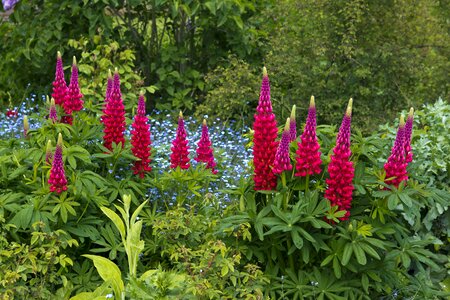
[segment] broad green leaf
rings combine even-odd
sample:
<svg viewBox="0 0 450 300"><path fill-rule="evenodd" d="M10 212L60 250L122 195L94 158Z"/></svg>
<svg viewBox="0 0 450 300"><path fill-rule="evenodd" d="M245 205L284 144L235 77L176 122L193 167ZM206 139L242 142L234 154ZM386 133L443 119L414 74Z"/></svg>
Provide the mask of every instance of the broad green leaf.
<svg viewBox="0 0 450 300"><path fill-rule="evenodd" d="M105 282L109 282L114 290L115 296L118 299L122 299L122 295L124 291L124 283L121 276L121 272L118 266L108 259L100 256L86 254L87 255L82 255L92 260L100 276Z"/></svg>
<svg viewBox="0 0 450 300"><path fill-rule="evenodd" d="M125 227L123 222L120 218L115 212L110 209L106 207L101 207L102 212L110 219L111 219L119 231L123 240L124 240L126 236Z"/></svg>

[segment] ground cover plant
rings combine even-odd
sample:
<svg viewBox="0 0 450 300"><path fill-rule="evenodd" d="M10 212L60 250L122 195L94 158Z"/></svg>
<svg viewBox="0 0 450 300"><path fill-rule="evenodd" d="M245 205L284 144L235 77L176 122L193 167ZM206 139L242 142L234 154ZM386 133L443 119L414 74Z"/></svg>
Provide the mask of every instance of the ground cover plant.
<svg viewBox="0 0 450 300"><path fill-rule="evenodd" d="M446 120L449 106L441 101L415 112L409 109L394 126L383 125L379 132L364 136L352 127L352 113L358 99L341 108L342 123L331 125L317 124L319 98L297 103L308 114L300 115L294 106L287 121L277 119L271 99L269 75L264 68L259 100L255 112L253 125L244 138L235 138L242 133L208 119L201 123L178 112L160 113L148 120L144 95L130 83L137 79L121 66L109 73L100 66L93 81L80 77L77 61L73 60L68 81L63 68L63 57L58 53L52 93L48 98L30 100L27 109L12 106L2 114L0 148L0 244L0 296L4 299L106 299L384 299L395 298L440 299L448 296L449 256L448 208L450 203L448 180L448 138L440 133L448 127Z"/></svg>

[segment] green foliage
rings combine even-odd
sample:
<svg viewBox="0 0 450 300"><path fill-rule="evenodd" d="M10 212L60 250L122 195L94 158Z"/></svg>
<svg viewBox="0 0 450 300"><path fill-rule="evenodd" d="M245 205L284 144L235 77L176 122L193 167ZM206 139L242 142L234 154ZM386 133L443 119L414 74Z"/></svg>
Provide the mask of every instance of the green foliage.
<svg viewBox="0 0 450 300"><path fill-rule="evenodd" d="M196 114L201 117L205 114L211 116L216 116L224 120L241 120L245 122L250 121L246 118L251 115L257 104L257 92L260 82L260 77L255 74L250 65L234 56L228 57L229 67L220 66L215 69L206 75L205 82L208 88L208 93L203 103L198 106L196 110Z"/></svg>
<svg viewBox="0 0 450 300"><path fill-rule="evenodd" d="M48 74L54 74L53 64L56 51L71 55L77 53L73 48L72 41L79 41L86 55L94 54L86 59L93 60L97 58L100 65L104 64L96 52L102 52L98 45L108 46L117 41L117 52L126 56L131 54L136 56L134 71L141 75L144 81L140 85L149 86L154 84L158 89L155 99L157 108L193 109L197 95L205 93L205 85L203 76L209 68L215 68L230 52L242 57L249 57L256 61L260 60L261 52L258 47L259 39L263 35L250 20L262 8L266 2L241 1L236 0L228 1L221 0L180 2L176 0L150 1L145 2L108 0L102 1L64 1L48 0L40 2L23 0L18 3L9 21L0 23L0 52L7 54L0 63L0 67L4 75L0 81L0 98L11 92L13 103L19 103L27 85L31 84L28 91L49 94L52 77ZM90 72L91 67L84 68L83 72Z"/></svg>
<svg viewBox="0 0 450 300"><path fill-rule="evenodd" d="M307 106L299 106L297 101L309 99L310 95L316 95L319 123L339 123L341 109L350 96L355 100L354 123L366 132L390 119L399 111L441 97L448 100L449 94L449 86L447 72L450 61L448 54L449 36L445 30L446 17L439 12L447 6L442 2L418 1L413 4L408 1L387 2L383 1L297 1L285 0L277 2L264 11L267 21L262 29L267 31L270 42L266 62L272 81L274 108L283 121L289 114L289 108L295 103L300 111L306 112Z"/></svg>

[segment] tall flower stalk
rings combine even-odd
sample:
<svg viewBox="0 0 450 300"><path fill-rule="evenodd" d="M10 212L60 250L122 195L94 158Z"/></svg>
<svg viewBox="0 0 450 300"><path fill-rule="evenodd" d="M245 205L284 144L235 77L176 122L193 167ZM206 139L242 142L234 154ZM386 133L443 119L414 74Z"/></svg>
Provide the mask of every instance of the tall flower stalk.
<svg viewBox="0 0 450 300"><path fill-rule="evenodd" d="M315 174L321 173L321 167L320 167L322 163L321 159L320 146L317 139L316 130L317 123L316 118L316 112L315 101L314 96L311 96L307 119L305 127L300 139L298 143L298 148L296 152L296 171L295 176L299 176L303 177Z"/></svg>
<svg viewBox="0 0 450 300"><path fill-rule="evenodd" d="M72 124L73 119L72 115L73 111L80 111L83 107L83 99L82 101L83 96L81 93L79 86L78 69L76 59L77 58L73 57L72 71L70 81L67 92L65 102L64 100L63 107L66 114L65 119L68 124Z"/></svg>
<svg viewBox="0 0 450 300"><path fill-rule="evenodd" d="M29 129L29 125L28 118L26 115L23 118L23 129L24 137L27 138L28 133Z"/></svg>
<svg viewBox="0 0 450 300"><path fill-rule="evenodd" d="M352 199L352 192L354 188L352 182L354 175L354 168L353 163L349 160L351 155L350 144L351 117L352 109L352 99L349 100L348 106L340 127L336 142L328 169L329 177L326 181L327 187L325 194L326 199L330 200L332 206L337 206L339 210L345 210L346 212L344 216L339 219L341 220L346 220L349 218Z"/></svg>
<svg viewBox="0 0 450 300"><path fill-rule="evenodd" d="M405 124L405 161L407 164L413 161L413 154L411 146L411 142L413 126L414 112L414 108L411 107Z"/></svg>
<svg viewBox="0 0 450 300"><path fill-rule="evenodd" d="M386 176L385 183L391 185L398 187L402 181L407 181L408 177L406 169L407 164L405 157L405 124L404 117L405 116L401 115L398 129L395 142L390 155L384 167L386 172Z"/></svg>
<svg viewBox="0 0 450 300"><path fill-rule="evenodd" d="M53 157L52 148L52 144L51 140L48 140L46 147L46 152L45 161L47 165L51 165L51 164Z"/></svg>
<svg viewBox="0 0 450 300"><path fill-rule="evenodd" d="M263 72L263 76L260 93L259 102L257 107L257 111L254 117L255 120L253 126L254 134L253 143L254 185L254 190L275 190L277 183L277 178L272 171L272 169L278 144L276 140L278 133L277 123L273 112L270 94L270 86L269 79L266 68L264 67Z"/></svg>
<svg viewBox="0 0 450 300"><path fill-rule="evenodd" d="M290 125L291 121L288 117L282 134L281 142L279 144L275 157L273 168L272 170L274 174L280 174L285 171L289 171L292 170L292 165L290 160L289 151L289 144L291 140L290 129Z"/></svg>
<svg viewBox="0 0 450 300"><path fill-rule="evenodd" d="M113 79L113 85L110 97L106 103L105 107L101 121L104 125L104 146L110 150L112 150L112 145L113 143L117 144L121 143L122 147L124 147L125 141L124 135L125 127L125 110L122 98L120 87L120 77L116 68Z"/></svg>
<svg viewBox="0 0 450 300"><path fill-rule="evenodd" d="M134 175L139 175L140 178L144 178L146 172L150 172L152 169L150 165L151 141L150 130L150 126L148 123L148 119L146 115L145 106L145 100L142 91L139 96L137 112L134 118L134 121L132 125L131 136L132 152L135 157L140 159L134 162L133 171Z"/></svg>
<svg viewBox="0 0 450 300"><path fill-rule="evenodd" d="M56 109L55 102L54 98L51 98L49 112L49 119L54 123L56 123L58 118Z"/></svg>
<svg viewBox="0 0 450 300"><path fill-rule="evenodd" d="M55 104L63 106L64 102L65 102L68 90L68 88L64 77L63 64L61 54L58 50L57 55L57 61L56 66L55 79L52 84L53 86L53 92L51 96L55 99Z"/></svg>
<svg viewBox="0 0 450 300"><path fill-rule="evenodd" d="M217 170L215 170L216 163L214 160L213 150L212 143L209 137L208 129L206 120L204 118L202 125L202 133L201 138L198 143L198 148L197 146L195 161L200 162L206 163L206 168L211 170L212 174L217 174Z"/></svg>
<svg viewBox="0 0 450 300"><path fill-rule="evenodd" d="M178 125L176 133L176 138L173 140L171 150L172 152L170 156L171 163L170 166L173 169L179 167L182 169L189 169L190 165L188 154L188 149L189 149L188 145L187 134L185 128L183 116L182 112L180 110L178 121Z"/></svg>
<svg viewBox="0 0 450 300"><path fill-rule="evenodd" d="M53 192L60 193L67 190L67 182L65 174L64 165L62 157L63 142L61 133L59 133L55 153L53 159L52 165L48 182L50 186L50 191Z"/></svg>
<svg viewBox="0 0 450 300"><path fill-rule="evenodd" d="M297 136L296 123L296 105L293 105L291 112L290 119L290 141L292 141L296 140Z"/></svg>

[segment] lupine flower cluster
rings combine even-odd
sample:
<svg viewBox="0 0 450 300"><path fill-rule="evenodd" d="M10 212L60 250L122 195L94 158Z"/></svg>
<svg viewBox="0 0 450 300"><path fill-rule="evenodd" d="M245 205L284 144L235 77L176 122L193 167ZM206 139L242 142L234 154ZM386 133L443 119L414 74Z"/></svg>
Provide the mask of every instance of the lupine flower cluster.
<svg viewBox="0 0 450 300"><path fill-rule="evenodd" d="M61 117L61 122L72 125L73 119L72 113L75 111L80 111L83 107L83 96L80 90L79 86L78 69L75 56L73 58L72 69L70 81L68 88L64 77L63 64L61 54L58 50L57 55L57 61L56 66L55 79L53 83L53 90L52 97L55 101L55 104L60 106L64 109L65 115Z"/></svg>
<svg viewBox="0 0 450 300"><path fill-rule="evenodd" d="M171 150L172 152L170 156L171 165L169 166L173 169L179 167L182 169L189 169L190 165L188 154L189 154L188 147L187 135L184 123L183 115L181 111L180 112L178 120L178 125L176 134L176 138L173 140Z"/></svg>
<svg viewBox="0 0 450 300"><path fill-rule="evenodd" d="M278 145L277 139L278 131L276 119L272 109L272 105L270 95L270 86L269 79L266 68L264 68L259 100L257 108L257 112L254 117L255 120L253 125L254 135L253 142L254 186L254 190L275 190L277 183L277 178L273 172L272 169Z"/></svg>
<svg viewBox="0 0 450 300"><path fill-rule="evenodd" d="M347 110L340 127L336 142L328 169L329 177L326 181L328 187L325 193L325 197L331 202L332 206L337 206L339 210L345 210L346 212L344 216L339 219L344 220L349 219L352 197L353 186L352 182L354 175L354 169L353 162L350 161L351 152L350 147L350 133L351 123L352 103L352 99L349 100Z"/></svg>
<svg viewBox="0 0 450 300"><path fill-rule="evenodd" d="M295 176L299 176L303 177L308 175L319 174L321 173L321 167L322 161L320 157L320 146L316 134L316 112L314 96L312 96L310 102L306 123L303 134L302 134L299 142L298 143L298 149L296 152L296 171Z"/></svg>
<svg viewBox="0 0 450 300"><path fill-rule="evenodd" d="M50 175L48 181L50 188L50 192L55 192L59 194L62 192L67 190L67 180L65 174L64 165L62 157L63 142L61 133L59 133L58 140L53 158L52 166L50 171Z"/></svg>
<svg viewBox="0 0 450 300"><path fill-rule="evenodd" d="M146 172L150 172L152 169L150 165L151 140L150 133L150 126L148 123L148 119L145 113L145 102L143 92L139 96L137 112L135 116L134 121L132 125L133 129L131 132L132 138L131 136L132 152L137 159L140 159L134 162L133 171L135 175L139 175L140 178L144 178Z"/></svg>
<svg viewBox="0 0 450 300"><path fill-rule="evenodd" d="M104 146L110 150L112 150L113 143L117 144L117 146L120 142L123 148L125 144L124 132L125 130L125 110L122 98L120 87L120 78L117 68L114 74L112 89L108 97L105 101L106 102L105 106L101 120L104 125Z"/></svg>
<svg viewBox="0 0 450 300"><path fill-rule="evenodd" d="M274 174L280 174L285 171L289 171L292 170L292 167L289 154L289 144L291 140L291 134L290 129L291 119L288 117L282 135L281 141L279 145L275 156L274 165L272 170Z"/></svg>
<svg viewBox="0 0 450 300"><path fill-rule="evenodd" d="M216 170L215 169L216 164L214 160L212 144L209 137L208 129L206 120L204 118L202 125L202 133L201 138L198 143L198 147L196 151L197 155L195 159L197 162L201 162L206 163L206 168L211 170L212 174L217 174L218 171Z"/></svg>
<svg viewBox="0 0 450 300"><path fill-rule="evenodd" d="M404 117L402 114L400 121L397 133L395 142L390 155L384 167L386 174L386 178L385 183L398 187L402 181L407 181L408 177L406 168L408 163L407 163L405 155L405 124Z"/></svg>

